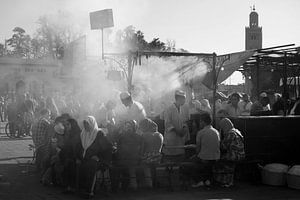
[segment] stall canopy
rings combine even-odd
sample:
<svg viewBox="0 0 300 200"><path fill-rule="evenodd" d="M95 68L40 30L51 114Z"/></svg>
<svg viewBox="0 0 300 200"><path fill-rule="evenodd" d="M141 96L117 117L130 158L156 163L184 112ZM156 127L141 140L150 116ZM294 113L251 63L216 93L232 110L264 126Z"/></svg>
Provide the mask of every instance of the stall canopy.
<svg viewBox="0 0 300 200"><path fill-rule="evenodd" d="M217 56L216 63L216 72L217 84L220 84L241 67L255 52L255 50L250 50L252 51L247 51L239 52L223 55ZM208 71L202 82L205 86L212 90L213 87L213 76L214 76L212 71Z"/></svg>

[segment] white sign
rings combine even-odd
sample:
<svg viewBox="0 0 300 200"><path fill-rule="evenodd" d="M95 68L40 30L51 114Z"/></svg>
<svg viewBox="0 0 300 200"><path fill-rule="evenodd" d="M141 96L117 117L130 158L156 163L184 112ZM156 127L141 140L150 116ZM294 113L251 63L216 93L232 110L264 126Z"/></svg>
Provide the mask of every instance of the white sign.
<svg viewBox="0 0 300 200"><path fill-rule="evenodd" d="M91 29L93 30L107 28L112 27L114 26L113 17L113 13L112 9L104 9L106 10L95 11L97 12L92 12L90 13L90 17Z"/></svg>

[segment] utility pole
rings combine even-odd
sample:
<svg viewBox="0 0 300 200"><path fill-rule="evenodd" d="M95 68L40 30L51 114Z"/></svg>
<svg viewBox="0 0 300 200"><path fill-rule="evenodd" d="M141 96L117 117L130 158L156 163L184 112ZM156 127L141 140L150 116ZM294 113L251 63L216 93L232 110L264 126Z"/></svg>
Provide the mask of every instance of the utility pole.
<svg viewBox="0 0 300 200"><path fill-rule="evenodd" d="M213 56L212 68L213 82L213 114L212 112L213 120L213 126L215 126L216 121L215 117L216 119L216 108L215 101L216 97L217 85L217 79L216 64L216 58L217 56L215 52L214 51Z"/></svg>

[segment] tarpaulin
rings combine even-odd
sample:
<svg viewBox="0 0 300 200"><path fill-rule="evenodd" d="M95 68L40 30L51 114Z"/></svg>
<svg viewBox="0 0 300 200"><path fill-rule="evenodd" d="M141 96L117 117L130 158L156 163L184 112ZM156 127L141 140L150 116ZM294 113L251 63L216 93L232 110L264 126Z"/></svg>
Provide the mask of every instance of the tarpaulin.
<svg viewBox="0 0 300 200"><path fill-rule="evenodd" d="M217 84L221 83L228 78L231 74L239 69L241 65L242 65L253 55L255 51L251 50L252 51L246 51L234 53L223 55L217 56L216 61L216 66ZM210 89L213 89L213 79L212 62L212 58L209 58L206 62L208 63L211 68L206 74L202 82L204 85Z"/></svg>

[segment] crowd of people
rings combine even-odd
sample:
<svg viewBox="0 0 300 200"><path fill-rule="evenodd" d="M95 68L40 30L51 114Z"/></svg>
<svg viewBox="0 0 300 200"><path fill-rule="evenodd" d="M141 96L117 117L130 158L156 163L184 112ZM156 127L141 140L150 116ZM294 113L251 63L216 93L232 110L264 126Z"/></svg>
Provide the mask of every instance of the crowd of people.
<svg viewBox="0 0 300 200"><path fill-rule="evenodd" d="M81 102L77 99L72 97L64 98L58 97L38 98L28 95L21 95L17 98L13 98L7 103L8 120L13 122L17 115L22 115L24 120L31 124L32 137L36 150L36 165L41 177L41 183L45 185L55 184L63 187L65 193L72 193L77 189L85 196L90 197L94 195L96 172L100 170L104 172L109 169L108 177L110 178L112 189L127 188L150 187L154 184L151 178L152 174L150 167L144 167L141 172L137 172L135 166L142 164L148 166L162 162L180 162L187 161L197 164L196 167L184 169L182 173L194 180L193 187L207 186L213 182L225 187L233 186L233 173L236 161L242 160L245 156L243 137L240 131L236 129L230 119L238 116L259 115L266 112L278 115L285 115L284 110L295 115L299 114L299 100L289 109L285 109L281 95L276 94L272 102L266 93L261 93L259 100L252 103L247 94L234 93L227 99L217 99L215 103L217 116L215 128L212 124L212 108L208 99L196 100L193 95L188 100L185 92L181 90L176 90L173 102L160 112L159 118L164 122L163 131L159 132L158 122L154 119L149 119L142 103L135 101L129 92L122 92L119 97L124 109L124 113L116 113L117 100L110 100L104 104L97 103L93 106L87 106L84 98Z"/></svg>
<svg viewBox="0 0 300 200"><path fill-rule="evenodd" d="M259 96L258 99L253 102L250 100L250 96L247 94L234 93L229 96L227 100L222 101L219 99L216 100L216 108L217 112L221 110L226 113L229 117L250 116L260 116L265 115L263 116L272 115L282 116L291 115L300 115L300 107L298 106L300 99L297 99L293 101L289 99L284 99L281 94L277 93L271 94L267 94L266 92L262 92Z"/></svg>
<svg viewBox="0 0 300 200"><path fill-rule="evenodd" d="M156 123L146 117L146 113L142 104L133 100L128 92L125 92L120 94L120 99L123 105L128 108L122 115L116 116L114 110L116 103L111 100L102 105L93 110L93 106L83 106L78 102L73 101L66 103L61 99L49 98L34 98L29 95L21 95L12 99L8 104L8 120L12 123L16 120L16 116L21 116L25 120L31 120L31 130L33 142L36 149L36 166L40 175L41 184L48 185L54 184L64 187L64 193L72 193L77 189L85 197L92 197L95 186L95 173L101 169L107 169L112 165L121 167L122 170L116 170L110 169L109 177L110 176L113 189L122 188L137 188L141 182L134 178L136 174L135 169L130 166L142 163L158 163L161 159L161 151L163 142L163 138L162 134L158 132L158 128ZM150 177L149 179L144 178L143 184L147 187L152 186L151 172L150 168L144 168L142 173L144 177Z"/></svg>

